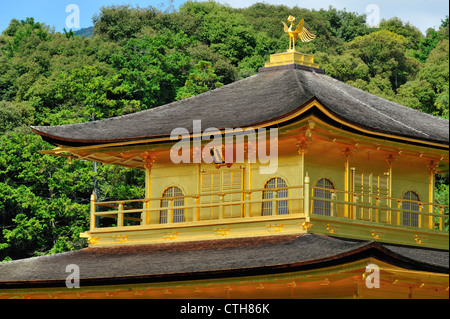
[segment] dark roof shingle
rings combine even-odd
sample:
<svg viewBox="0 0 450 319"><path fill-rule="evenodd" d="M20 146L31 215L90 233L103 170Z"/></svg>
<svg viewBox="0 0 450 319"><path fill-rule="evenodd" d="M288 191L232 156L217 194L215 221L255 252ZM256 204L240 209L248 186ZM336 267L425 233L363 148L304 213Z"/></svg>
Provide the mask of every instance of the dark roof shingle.
<svg viewBox="0 0 450 319"><path fill-rule="evenodd" d="M96 248L88 248L75 251L8 262L0 263L0 289L14 285L25 284L31 281L59 281L63 283L67 276L66 265L75 264L79 266L81 279L90 281L141 278L148 280L155 278L162 281L174 276L183 276L193 278L197 275L207 274L231 276L253 274L268 271L293 270L288 267L303 267L318 268L327 266L327 262L339 262L349 256L355 256L360 252L366 253L365 257L377 257L381 259L388 259L395 264L413 269L430 271L447 272L449 267L448 251L386 245L378 243L347 240L312 234L262 237L179 243Z"/></svg>
<svg viewBox="0 0 450 319"><path fill-rule="evenodd" d="M331 112L340 118L371 131L449 145L449 121L394 103L353 87L323 74L301 70L285 70L274 72L264 72L194 97L135 113L98 121L70 125L33 127L34 131L52 143L66 145L111 143L165 136L169 136L173 129L179 127L192 131L193 120L201 120L202 130L211 127L222 129L226 128L254 126L283 116L299 109L312 99L316 99Z"/></svg>

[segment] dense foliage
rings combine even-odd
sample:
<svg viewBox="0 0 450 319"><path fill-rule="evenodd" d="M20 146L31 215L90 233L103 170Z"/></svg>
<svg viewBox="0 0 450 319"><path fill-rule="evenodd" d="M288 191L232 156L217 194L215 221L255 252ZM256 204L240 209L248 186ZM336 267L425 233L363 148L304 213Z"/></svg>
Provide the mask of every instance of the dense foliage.
<svg viewBox="0 0 450 319"><path fill-rule="evenodd" d="M259 3L244 9L236 9L213 2L187 2L177 10L162 11L152 7L134 8L127 6L103 7L98 15L93 17L93 36L75 36L71 30L59 33L32 18L20 21L13 19L0 36L0 261L77 249L86 246L86 242L79 238L79 233L88 229L89 196L92 191L94 174L99 182L100 200L143 197L143 172L99 165L98 173L93 173L92 162L75 161L71 164L64 158L42 155L38 151L52 147L28 129L30 125L54 125L82 122L115 116L155 107L179 99L189 97L254 74L269 58L270 53L286 51L288 40L281 24L289 15L305 18L308 29L319 36L315 41L301 45L300 50L306 53L314 53L317 62L333 77L367 91L425 112L449 118L449 31L447 15L439 30L429 29L425 36L415 27L396 18L381 23L379 28L368 28L365 23L365 16L332 8L315 11ZM437 200L448 203L448 175L438 179Z"/></svg>

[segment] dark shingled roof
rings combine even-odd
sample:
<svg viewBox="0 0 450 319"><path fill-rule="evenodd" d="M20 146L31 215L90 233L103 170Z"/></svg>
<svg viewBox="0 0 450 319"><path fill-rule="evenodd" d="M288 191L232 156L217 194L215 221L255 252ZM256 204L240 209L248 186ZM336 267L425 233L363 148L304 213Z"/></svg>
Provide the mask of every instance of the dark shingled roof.
<svg viewBox="0 0 450 319"><path fill-rule="evenodd" d="M319 73L293 69L273 72L264 72L194 97L136 113L99 121L78 124L47 127L32 127L34 131L53 144L72 145L84 145L139 140L156 137L169 136L174 128L181 127L192 131L193 120L201 120L202 129L213 127L220 129L253 126L276 119L300 109L309 101L316 99L332 113L341 119L371 131L449 145L449 121L391 102Z"/></svg>
<svg viewBox="0 0 450 319"><path fill-rule="evenodd" d="M81 280L84 285L95 284L142 282L150 282L254 275L313 269L335 265L371 257L408 269L448 273L449 265L449 255L448 251L389 245L379 243L347 240L312 234L262 237L178 243L97 248L87 248L76 251L0 263L0 289L5 288L46 285L63 285L67 276L66 265L75 264L80 267Z"/></svg>

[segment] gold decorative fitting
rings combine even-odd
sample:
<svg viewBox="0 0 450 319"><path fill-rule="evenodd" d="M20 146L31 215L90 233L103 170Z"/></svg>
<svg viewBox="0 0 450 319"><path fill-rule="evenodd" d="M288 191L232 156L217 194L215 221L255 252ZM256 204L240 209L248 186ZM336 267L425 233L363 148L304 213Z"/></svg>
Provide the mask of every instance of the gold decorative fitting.
<svg viewBox="0 0 450 319"><path fill-rule="evenodd" d="M169 295L173 293L168 289L164 289L163 291L162 289L162 293L166 295Z"/></svg>
<svg viewBox="0 0 450 319"><path fill-rule="evenodd" d="M256 288L256 289L261 290L265 289L264 288L264 286L261 282Z"/></svg>
<svg viewBox="0 0 450 319"><path fill-rule="evenodd" d="M213 230L218 236L224 236L228 235L229 231L230 231L229 227L225 228L217 228Z"/></svg>
<svg viewBox="0 0 450 319"><path fill-rule="evenodd" d="M271 224L267 226L268 231L272 233L279 232L282 230L283 226L283 224Z"/></svg>
<svg viewBox="0 0 450 319"><path fill-rule="evenodd" d="M329 224L325 224L327 225L325 226L327 231L332 234L336 232L334 230Z"/></svg>
<svg viewBox="0 0 450 319"><path fill-rule="evenodd" d="M329 285L330 283L329 279L327 278L325 278L323 283L320 283L320 285L325 286Z"/></svg>
<svg viewBox="0 0 450 319"><path fill-rule="evenodd" d="M312 228L313 224L309 222L305 222L301 224L300 224L303 230L310 230Z"/></svg>
<svg viewBox="0 0 450 319"><path fill-rule="evenodd" d="M296 287L296 283L297 282L293 281L288 283L287 284L288 287L292 287L292 288Z"/></svg>
<svg viewBox="0 0 450 319"><path fill-rule="evenodd" d="M93 245L98 243L99 241L99 237L90 237L88 240L89 244Z"/></svg>
<svg viewBox="0 0 450 319"><path fill-rule="evenodd" d="M176 238L178 233L176 232L164 232L163 234L163 238L167 240L172 240Z"/></svg>
<svg viewBox="0 0 450 319"><path fill-rule="evenodd" d="M119 243L123 243L127 241L128 235L114 235L116 236L112 236L112 237L114 241L115 242Z"/></svg>
<svg viewBox="0 0 450 319"><path fill-rule="evenodd" d="M375 239L380 239L379 232L375 232L375 230L371 230L370 232L371 236Z"/></svg>
<svg viewBox="0 0 450 319"><path fill-rule="evenodd" d="M414 234L414 238L415 242L419 244L420 245L424 244L424 240L425 238L421 236L415 235Z"/></svg>

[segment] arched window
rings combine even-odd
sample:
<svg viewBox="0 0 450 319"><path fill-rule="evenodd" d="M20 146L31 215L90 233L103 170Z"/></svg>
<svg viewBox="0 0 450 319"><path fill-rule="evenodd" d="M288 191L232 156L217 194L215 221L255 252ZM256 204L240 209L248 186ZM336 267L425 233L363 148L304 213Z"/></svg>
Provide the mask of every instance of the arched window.
<svg viewBox="0 0 450 319"><path fill-rule="evenodd" d="M332 192L325 189L335 189L332 183L329 179L323 178L318 180L315 186L321 189L314 188L313 197L317 198L330 199L332 198ZM331 216L331 202L322 200L314 199L313 204L313 213L320 215Z"/></svg>
<svg viewBox="0 0 450 319"><path fill-rule="evenodd" d="M420 201L418 194L412 191L407 191L403 196L403 200L402 204L403 214L403 226L419 227L419 218L418 213L413 213L415 212L419 212L419 204L416 202Z"/></svg>
<svg viewBox="0 0 450 319"><path fill-rule="evenodd" d="M288 189L282 189L277 191L267 190L263 191L263 199L273 199L275 193L277 199L284 198L288 198ZM279 178L271 178L266 184L264 188L266 189L287 187L287 183L283 179ZM289 214L289 207L288 200L280 200L282 201L276 200L276 214L279 215ZM262 216L268 216L272 215L273 209L273 201L262 202Z"/></svg>
<svg viewBox="0 0 450 319"><path fill-rule="evenodd" d="M184 198L172 198L174 197L183 196L183 193L180 188L176 187L169 187L164 191L161 202L161 207L175 207L184 206L185 204ZM177 209L173 209L173 223L185 222L185 212L184 208L179 208ZM168 214L169 210L160 210L160 224L171 222L169 219L170 215ZM173 205L170 204L173 202Z"/></svg>

